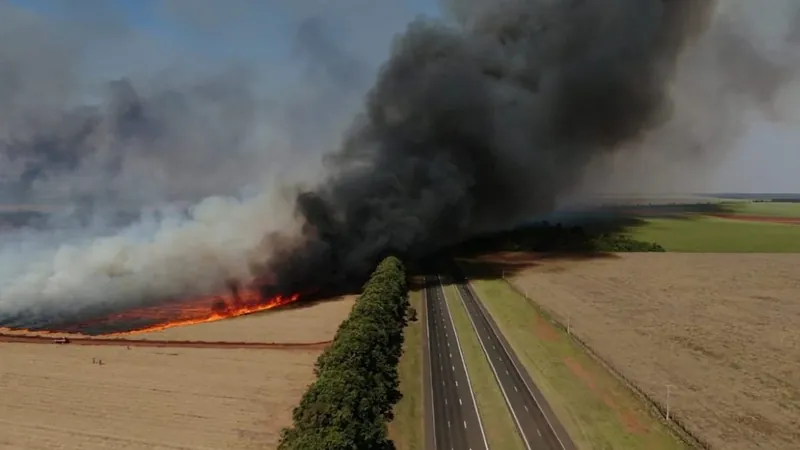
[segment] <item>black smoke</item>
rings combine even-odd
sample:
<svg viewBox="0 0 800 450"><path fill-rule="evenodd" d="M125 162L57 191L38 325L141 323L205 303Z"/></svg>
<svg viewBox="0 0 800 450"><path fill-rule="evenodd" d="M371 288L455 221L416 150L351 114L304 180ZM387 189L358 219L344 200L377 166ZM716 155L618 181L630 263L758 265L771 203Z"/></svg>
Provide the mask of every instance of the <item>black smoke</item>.
<svg viewBox="0 0 800 450"><path fill-rule="evenodd" d="M581 181L584 169L594 158L614 151L664 123L671 115L669 89L681 51L704 30L716 2L701 0L518 0L497 2L474 2L460 10L461 25L455 27L419 18L395 44L390 57L367 96L365 111L346 135L340 150L327 156L329 177L316 188L300 194L295 207L304 225L299 236L272 236L276 251L267 264L270 276L290 289L363 275L380 256L392 253L414 258L479 232L502 228L524 217L552 210L560 196Z"/></svg>

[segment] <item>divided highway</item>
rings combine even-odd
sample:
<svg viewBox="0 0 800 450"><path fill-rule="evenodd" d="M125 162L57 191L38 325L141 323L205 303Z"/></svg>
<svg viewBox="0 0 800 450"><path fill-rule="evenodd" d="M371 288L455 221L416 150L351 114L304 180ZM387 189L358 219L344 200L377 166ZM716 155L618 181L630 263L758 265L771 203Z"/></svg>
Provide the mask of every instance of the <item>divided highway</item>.
<svg viewBox="0 0 800 450"><path fill-rule="evenodd" d="M456 288L466 308L471 321L488 360L525 444L528 450L574 450L575 447L564 429L555 419L543 397L518 359L469 283L460 277L456 282Z"/></svg>
<svg viewBox="0 0 800 450"><path fill-rule="evenodd" d="M433 435L433 445L435 450L489 450L478 411L456 331L445 299L443 290L439 277L428 276L425 281L426 325L428 344L426 350L428 354L429 381L428 404L428 417Z"/></svg>

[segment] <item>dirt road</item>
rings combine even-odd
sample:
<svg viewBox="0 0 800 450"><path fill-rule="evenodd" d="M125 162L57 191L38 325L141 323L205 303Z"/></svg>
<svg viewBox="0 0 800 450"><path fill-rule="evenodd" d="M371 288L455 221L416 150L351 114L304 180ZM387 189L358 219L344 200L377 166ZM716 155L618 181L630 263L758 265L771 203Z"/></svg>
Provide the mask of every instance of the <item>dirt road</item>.
<svg viewBox="0 0 800 450"><path fill-rule="evenodd" d="M123 339L69 338L69 343L63 344L54 344L54 337L47 336L15 335L0 333L0 343L18 343L60 345L108 346L153 347L213 348L249 349L307 350L323 349L329 345L330 341L303 343L269 343L247 342L223 342L159 340Z"/></svg>

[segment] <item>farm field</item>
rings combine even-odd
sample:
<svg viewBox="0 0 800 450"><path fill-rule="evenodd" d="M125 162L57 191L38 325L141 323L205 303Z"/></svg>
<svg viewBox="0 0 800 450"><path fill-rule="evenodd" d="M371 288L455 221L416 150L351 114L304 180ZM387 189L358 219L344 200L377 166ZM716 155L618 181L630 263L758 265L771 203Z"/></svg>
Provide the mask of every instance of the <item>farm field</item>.
<svg viewBox="0 0 800 450"><path fill-rule="evenodd" d="M115 346L0 343L0 446L2 450L74 449L95 450L112 448L122 450L186 449L197 450L275 448L281 429L291 423L291 412L314 377L313 366L322 349L239 349ZM310 342L331 340L340 323L350 313L355 297L345 298L284 309L218 322L174 328L158 332L116 336L136 339L247 342ZM26 334L21 331L0 330L8 334ZM93 359L103 360L103 365L93 364Z"/></svg>
<svg viewBox="0 0 800 450"><path fill-rule="evenodd" d="M191 349L60 346L0 343L0 450L98 449L140 450L169 449L199 450L275 448L281 428L291 423L291 411L313 378L312 367L319 351L242 350ZM92 358L103 359L103 366L92 364Z"/></svg>
<svg viewBox="0 0 800 450"><path fill-rule="evenodd" d="M688 217L684 218L642 218L642 222L625 230L635 239L658 243L671 252L719 252L742 253L758 252L769 253L793 253L800 252L800 225L771 223L754 221L736 220L713 217Z"/></svg>
<svg viewBox="0 0 800 450"><path fill-rule="evenodd" d="M736 202L730 204L734 214L742 214L758 216L771 217L800 218L800 203L788 202Z"/></svg>
<svg viewBox="0 0 800 450"><path fill-rule="evenodd" d="M517 264L525 265L510 281L563 322L569 320L572 331L651 397L663 405L666 400L666 386L671 385L671 407L673 415L694 434L715 448L742 450L757 448L792 449L800 439L800 335L796 327L800 319L800 278L795 269L800 263L800 254L719 254L631 253L590 260L545 260L514 258ZM509 255L493 259L493 265L503 266Z"/></svg>
<svg viewBox="0 0 800 450"><path fill-rule="evenodd" d="M665 426L644 401L635 396L627 387L593 359L563 331L551 325L535 306L501 280L473 280L472 284L493 317L559 419L579 449L682 450L690 448Z"/></svg>
<svg viewBox="0 0 800 450"><path fill-rule="evenodd" d="M298 305L214 322L170 328L161 331L121 334L117 337L151 340L219 341L238 342L320 342L332 339L339 325L349 314L357 296L347 296L341 298L321 301L310 305Z"/></svg>
<svg viewBox="0 0 800 450"><path fill-rule="evenodd" d="M155 331L113 334L88 337L94 339L126 339L221 342L307 343L328 341L332 338L340 324L348 316L357 296L346 296L340 298L321 301L308 305L292 306L219 321L171 328ZM53 337L87 337L79 334L69 333L40 333L9 329L0 327L0 334L15 335L34 335L43 334Z"/></svg>

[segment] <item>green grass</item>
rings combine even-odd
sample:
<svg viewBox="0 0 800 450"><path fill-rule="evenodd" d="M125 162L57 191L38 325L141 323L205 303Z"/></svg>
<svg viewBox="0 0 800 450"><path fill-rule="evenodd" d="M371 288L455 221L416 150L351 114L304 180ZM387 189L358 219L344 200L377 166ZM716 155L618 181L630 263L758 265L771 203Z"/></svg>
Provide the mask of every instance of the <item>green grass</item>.
<svg viewBox="0 0 800 450"><path fill-rule="evenodd" d="M795 217L800 218L800 203L762 202L739 202L730 204L734 214L742 214L763 216L772 217Z"/></svg>
<svg viewBox="0 0 800 450"><path fill-rule="evenodd" d="M709 217L691 217L683 219L665 219L659 218L645 219L645 224L636 226L628 230L634 239L658 243L668 251L683 252L760 252L769 253L778 252L789 253L800 252L800 226L796 225L739 221Z"/></svg>
<svg viewBox="0 0 800 450"><path fill-rule="evenodd" d="M691 448L676 437L651 411L647 405L621 382L607 371L562 331L544 320L536 308L502 281L473 281L474 285L489 311L576 444L581 449L673 450Z"/></svg>
<svg viewBox="0 0 800 450"><path fill-rule="evenodd" d="M413 291L410 295L411 306L417 310L417 321L409 323L404 333L404 341L403 354L400 360L398 368L400 380L400 389L403 396L394 409L394 419L389 425L389 433L396 446L397 450L422 450L424 446L423 402L424 402L422 375L423 360L422 349L422 337L423 315L421 310L422 304L420 291Z"/></svg>
<svg viewBox="0 0 800 450"><path fill-rule="evenodd" d="M462 301L453 286L446 286L445 295L462 349L467 370L474 393L488 443L490 448L506 450L524 450L524 444L517 430L510 412L506 404L499 386L492 372L479 341L470 321Z"/></svg>

